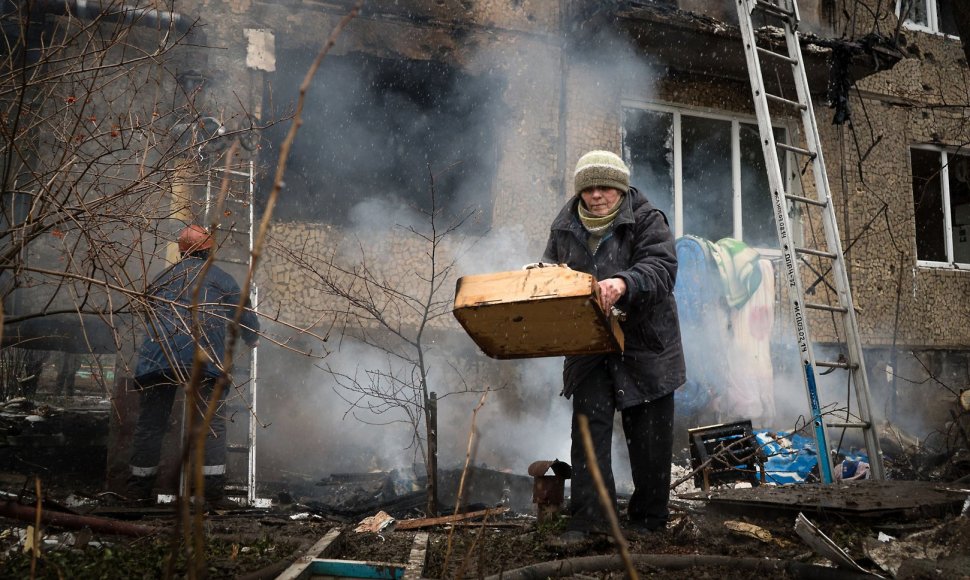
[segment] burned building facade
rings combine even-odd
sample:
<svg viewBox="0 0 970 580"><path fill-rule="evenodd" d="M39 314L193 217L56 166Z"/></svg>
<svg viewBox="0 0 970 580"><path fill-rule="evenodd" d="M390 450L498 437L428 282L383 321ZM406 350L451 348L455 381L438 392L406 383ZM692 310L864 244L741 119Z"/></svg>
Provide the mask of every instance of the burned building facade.
<svg viewBox="0 0 970 580"><path fill-rule="evenodd" d="M346 461L329 463L336 469L373 458L373 449L349 443L334 428L308 429L300 425L345 420L319 367L332 363L344 377L365 366L361 351L333 340L352 316L328 287L327 267L367 260L368 269L378 280L405 280L413 294L425 293L428 240L419 236L433 212L441 228L462 223L439 247L439 261L450 264L435 285L445 303L456 276L515 268L539 258L554 214L571 192L571 167L584 151L601 148L620 152L633 170L632 182L666 213L674 233L711 239L735 237L777 259L778 253L764 164L734 5L725 1L589 2L529 0L403 0L370 2L346 25L307 87L301 126L289 155L265 253L256 273L257 305L265 319L331 336L326 363L262 342L260 358L261 422L270 424L262 457L268 470L285 470L289 464L276 461L297 437L317 451L301 461L324 461L339 447ZM970 157L965 155L968 66L945 0L901 19L896 8L874 0L820 0L800 3L806 41L803 46L869 368L877 416L919 433L944 425L970 373L970 300L970 213ZM265 210L305 74L330 34L354 5L343 1L194 0L178 3L182 16L204 24L205 46L182 46L177 67L197 75L203 89L194 106L233 133L254 133L252 151L239 149L235 169L252 167L254 218ZM439 360L466 366L465 381L511 385L499 397L513 418L531 403L547 409L558 393L556 367L497 369L475 352L449 315L426 320ZM791 362L787 303L779 290L773 340L778 374ZM817 341L835 344L843 332L826 317L817 315L812 326ZM798 123L777 111L775 133L798 143ZM817 235L820 225L807 216L794 216L801 236ZM797 191L803 167L789 157L785 174ZM401 328L423 323L421 312L395 312ZM800 385L775 399L795 398L793 409L804 405ZM190 196L204 199L207 183L196 179ZM176 219L207 220L200 206ZM455 413L465 417L474 403L467 398ZM803 272L806 287L819 284L812 272ZM241 209L224 221L227 231L242 213ZM522 458L525 466L543 453Z"/></svg>

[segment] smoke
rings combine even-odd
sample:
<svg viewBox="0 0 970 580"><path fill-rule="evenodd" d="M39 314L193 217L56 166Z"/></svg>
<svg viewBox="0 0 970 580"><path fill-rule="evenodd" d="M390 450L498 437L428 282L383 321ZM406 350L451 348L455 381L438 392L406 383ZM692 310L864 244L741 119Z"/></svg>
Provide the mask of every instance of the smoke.
<svg viewBox="0 0 970 580"><path fill-rule="evenodd" d="M475 239L469 240L464 250L459 257L456 268L460 275L482 274L519 269L526 264L537 261L541 256L530 255L528 251L529 247L529 237L524 226L521 223L493 229L488 235Z"/></svg>
<svg viewBox="0 0 970 580"><path fill-rule="evenodd" d="M406 449L410 436L406 425L392 422L402 418L394 415L378 418L366 417L373 422L391 423L387 425L367 424L348 414L348 407L336 396L334 378L322 368L329 363L336 370L367 381L365 370L386 368L387 363L371 350L352 343L344 343L337 354L315 363L309 358L291 353L273 353L273 357L262 357L260 369L260 406L258 413L260 420L270 425L267 429L257 433L259 479L263 481L318 479L335 472L355 472L411 468L412 455ZM387 441L397 441L395 446L387 445Z"/></svg>
<svg viewBox="0 0 970 580"><path fill-rule="evenodd" d="M376 412L359 409L351 412L349 402L360 395L338 385L338 381L327 369L358 380L367 387L377 371L401 375L403 364L358 341L343 340L333 354L314 365L309 358L290 353L263 358L260 369L260 419L270 427L258 433L260 480L298 479L316 480L331 473L397 469L407 471L423 460L412 443L414 434L409 419L399 408L379 408L381 401L373 397L362 401ZM570 406L558 395L561 389L561 360L555 359L498 362L486 359L468 339L447 345L428 345L429 390L438 393L438 418L439 464L444 468L459 467L464 460L473 411L484 389L490 390L476 420L475 463L524 475L530 462L541 459L568 458ZM458 377L449 362L457 358L470 363L460 369L470 388L481 392L453 395ZM345 387L350 384L346 378L340 378Z"/></svg>
<svg viewBox="0 0 970 580"><path fill-rule="evenodd" d="M554 182L553 160L522 156L510 159L502 157L512 140L536 138L519 132L511 124L547 111L549 104L520 98L537 92L522 83L545 84L538 93L558 96L560 77L522 74L529 63L547 60L548 54L531 55L525 43L509 52L482 50L464 57L481 75L437 61L387 60L356 54L328 59L307 99L312 111L297 140L279 218L335 225L350 240L361 240L392 261L408 253L421 260L425 249L399 244L401 232L429 233L428 212L435 208L436 231L465 220L454 241L445 244L447 259L455 259L456 276L511 270L539 259L535 240L545 240L558 204L535 199L542 191L533 185L541 179ZM428 341L429 389L439 394L439 465L459 466L464 460L473 411L484 388L491 390L476 419L475 462L523 474L533 460L569 458L571 404L562 397L562 362L560 358L497 362L483 356L467 336L448 331ZM417 459L407 418L398 411L352 415L333 376L302 357L275 355L262 366L263 383L274 383L260 417L273 424L262 443L261 468L270 473L296 472L316 478L337 471L407 468ZM660 72L625 39L603 30L588 41L592 50L571 53L569 108L580 119L615 116L620 97L653 101ZM712 138L709 120L698 120L691 161L709 171L689 177L684 189L697 192L688 202L692 218L716 230L726 215L711 210L710 196L730 195L720 184L731 183L709 160L728 158L729 147ZM345 339L322 364L349 375L366 378L366 371L401 371L400 365L370 347ZM792 413L805 415L797 361L774 377L780 421ZM286 101L285 86L296 87L307 58L295 53L280 57L276 86L277 106ZM500 165L503 172L531 176L533 187L500 192L494 183ZM622 435L615 437L615 473L621 489L630 477ZM547 213L495 213L493 195L516 208L546 207ZM614 136L595 134L605 142L583 142L582 147L620 149ZM646 195L663 189L662 180L647 181ZM538 129L555 137L557 127L538 124ZM501 223L492 223L492 215L502 215ZM467 387L472 393L452 394ZM685 343L698 340L687 333Z"/></svg>
<svg viewBox="0 0 970 580"><path fill-rule="evenodd" d="M290 156L285 194L277 210L276 218L363 226L370 223L386 229L392 217L407 226L424 223L420 213L435 210L441 223L450 223L477 211L481 220L468 223L479 233L487 229L491 206L486 192L496 166L495 119L504 82L500 76L487 74L473 75L440 61L388 60L357 53L327 58L307 94L308 110ZM274 109L277 116L284 115L309 61L307 53L285 50L275 80ZM283 122L269 129L266 141L279 144L288 127ZM401 207L408 207L414 214L402 219Z"/></svg>
<svg viewBox="0 0 970 580"><path fill-rule="evenodd" d="M482 49L464 60L485 73L474 75L438 62L390 61L357 55L335 58L320 71L320 80L308 93L308 105L313 107L294 149L279 218L331 223L343 233L342 255L353 256L353 240L360 240L376 259L399 260L402 253L411 253L419 265L427 248L400 242L410 229L428 234L432 190L438 232L463 219L465 223L443 248L442 259L455 259L455 276L517 269L541 256L535 240L545 240L558 207L547 202L534 203L535 189L499 193L526 207L546 206L548 213L492 223L494 182L504 139L516 139L508 120L532 115L550 105L527 99L520 103L503 99L503 94L559 94L559 77L523 78L522 69L549 55L530 54L527 45L511 51ZM260 469L265 474L297 473L314 479L332 472L409 467L416 459L407 418L398 409L375 413L348 413L347 393L322 366L363 379L368 371L406 371L375 349L344 338L325 361L316 363L294 355L263 356L260 372L266 400L259 413L272 426L260 440ZM482 355L469 337L451 331L426 340L430 390L438 392L439 464L443 467L460 465L464 460L473 410L486 386L490 391L476 419L475 462L523 474L533 461L569 457L571 404L562 397L562 358L496 362ZM613 43L611 66L598 69L607 76L633 82L636 95L650 96L655 75L624 43ZM298 54L282 57L275 87L277 104L285 101L284 86L295 86L304 69ZM503 169L552 181L556 176L538 174L555 166L537 159L505 159ZM378 265L375 270L392 272L394 265ZM450 394L468 388L472 393ZM300 452L291 442L301 441Z"/></svg>
<svg viewBox="0 0 970 580"><path fill-rule="evenodd" d="M447 246L458 276L514 269L539 258L535 240L544 240L560 200L570 195L547 195L546 183L556 182L554 155L524 154L512 144L560 138L551 106L521 98L537 92L522 87L529 83L543 86L541 93L553 101L559 92L558 75L542 76L527 68L529 62L548 62L548 54L530 55L528 42L462 55L463 68L438 62L390 61L355 54L329 59L309 97L314 107L297 145L279 216L285 219L332 223L350 237L374 242L395 259L401 254L397 233L412 228L425 233L432 189L443 226L470 215L457 243ZM561 397L561 359L494 361L484 357L465 335L451 333L430 345L431 389L439 394L439 450L442 467L463 462L473 410L482 389L491 389L477 419L475 462L520 473L535 459L569 458L570 403ZM264 411L276 432L266 438L265 465L275 471L310 470L316 478L329 472L407 467L415 458L408 429L403 423L369 424L347 413L347 403L336 396L334 378L303 359L279 358L273 381L282 387ZM600 129L613 123L621 90L626 103L657 100L654 84L662 72L629 46L627 39L602 31L568 54L569 156L582 153L574 148L618 148L618 135ZM684 175L684 214L688 232L716 239L733 231L730 196L731 174L727 123L696 115L683 126L685 166L702 168ZM787 429L805 426L811 419L794 331L788 326L774 330L772 344L774 408L754 420L756 427ZM673 122L666 111L644 126L644 149L664 150L663 164L634 163L633 181L673 219L673 199L660 199L672 188ZM687 372L704 376L715 397L725 387L720 373L728 348L703 326L684 329L684 343L695 347ZM326 362L348 373L387 368L388 360L359 344L344 341ZM738 408L715 408L711 401L693 418L679 405L678 446L687 444L681 428L751 417ZM848 406L844 371L820 377L818 394L826 411ZM747 146L742 126L743 189L755 189L763 167L745 154L761 155L754 133ZM306 62L292 54L279 59L282 71L276 87L295 86ZM749 222L750 198L745 197L745 239L768 244L773 228ZM614 456L618 483L628 478L622 436L617 436ZM292 441L308 442L309 451L296 455ZM463 382L476 393L451 395ZM380 422L402 420L401 415L385 413ZM886 405L883 399L873 401L876 414ZM734 15L733 4L723 2L723 11ZM568 177L572 158L559 171Z"/></svg>

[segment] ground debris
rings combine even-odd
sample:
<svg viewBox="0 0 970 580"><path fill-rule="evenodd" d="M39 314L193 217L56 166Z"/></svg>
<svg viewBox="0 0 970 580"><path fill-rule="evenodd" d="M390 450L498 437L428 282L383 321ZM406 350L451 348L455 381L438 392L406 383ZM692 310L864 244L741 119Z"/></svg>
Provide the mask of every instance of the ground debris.
<svg viewBox="0 0 970 580"><path fill-rule="evenodd" d="M489 517L503 514L510 508L504 507L493 508L472 512L462 513L434 518L424 518L400 521L396 528L402 530L416 529L464 521L475 520L481 518L487 519Z"/></svg>
<svg viewBox="0 0 970 580"><path fill-rule="evenodd" d="M744 536L751 537L767 544L773 544L784 548L791 547L792 543L780 538L775 538L768 530L750 523L733 520L724 521L724 526L730 530Z"/></svg>
<svg viewBox="0 0 970 580"><path fill-rule="evenodd" d="M376 514L363 519L353 531L359 533L368 532L375 533L390 532L394 530L397 524L397 520L385 512L381 511Z"/></svg>
<svg viewBox="0 0 970 580"><path fill-rule="evenodd" d="M835 563L838 567L863 573L869 573L854 560L837 544L825 534L806 517L800 513L796 520L795 529L797 534L817 553Z"/></svg>
<svg viewBox="0 0 970 580"><path fill-rule="evenodd" d="M953 564L962 567L961 578L970 575L970 563L966 557L970 543L970 520L963 516L943 523L930 529L910 534L899 539L886 536L882 539L878 538L866 538L862 545L865 555L886 572L898 578L905 562L911 567L924 567L911 561L918 560L939 570ZM951 560L951 556L963 557L962 565L956 560Z"/></svg>

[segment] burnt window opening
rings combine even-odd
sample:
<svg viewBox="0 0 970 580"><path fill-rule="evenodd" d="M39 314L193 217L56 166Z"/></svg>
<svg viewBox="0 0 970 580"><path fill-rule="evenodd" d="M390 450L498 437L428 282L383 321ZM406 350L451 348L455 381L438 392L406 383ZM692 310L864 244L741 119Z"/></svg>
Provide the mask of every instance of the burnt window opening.
<svg viewBox="0 0 970 580"><path fill-rule="evenodd" d="M955 2L964 0L896 0L896 15L903 19L908 27L929 32L954 36L959 36L953 6Z"/></svg>
<svg viewBox="0 0 970 580"><path fill-rule="evenodd" d="M925 265L943 266L970 265L970 156L935 148L920 148L911 148L912 179L917 255L917 260Z"/></svg>
<svg viewBox="0 0 970 580"><path fill-rule="evenodd" d="M726 237L740 239L752 246L765 249L778 247L767 174L757 125L729 115L697 115L671 107L624 108L623 155L630 166L632 184L644 193L651 202L666 214L676 236L693 235L714 241ZM785 130L775 129L776 142L785 142ZM783 176L787 174L785 157L781 156Z"/></svg>
<svg viewBox="0 0 970 580"><path fill-rule="evenodd" d="M435 203L443 226L475 209L475 215L463 226L463 233L484 233L490 226L493 200L491 194L498 156L495 134L495 103L500 102L502 83L494 77L469 75L442 62L381 59L361 54L325 59L308 92L303 112L304 122L291 149L283 190L274 215L275 219L323 222L339 225L354 225L362 213L393 212L401 208L431 210L431 181L434 177ZM303 51L283 51L277 61L280 67L266 93L276 118L292 111L300 84L313 55ZM264 198L271 188L276 155L290 125L285 121L268 130L269 151L259 197Z"/></svg>

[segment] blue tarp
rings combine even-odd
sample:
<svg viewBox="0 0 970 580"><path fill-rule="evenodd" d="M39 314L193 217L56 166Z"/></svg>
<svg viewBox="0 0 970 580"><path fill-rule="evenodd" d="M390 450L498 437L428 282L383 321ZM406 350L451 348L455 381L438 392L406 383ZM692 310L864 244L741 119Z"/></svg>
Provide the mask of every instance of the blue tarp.
<svg viewBox="0 0 970 580"><path fill-rule="evenodd" d="M817 481L817 476L812 473L818 463L817 447L813 438L788 431L774 432L766 430L755 431L755 436L767 458L764 467L766 483L780 484L802 483L809 481ZM863 453L848 454L840 466L842 478L850 479L860 467L860 462L868 462L867 456Z"/></svg>
<svg viewBox="0 0 970 580"><path fill-rule="evenodd" d="M766 483L779 484L802 483L806 481L816 479L811 474L817 465L817 450L813 439L796 433L788 432L773 432L765 430L755 431L755 436L767 458L764 467Z"/></svg>

